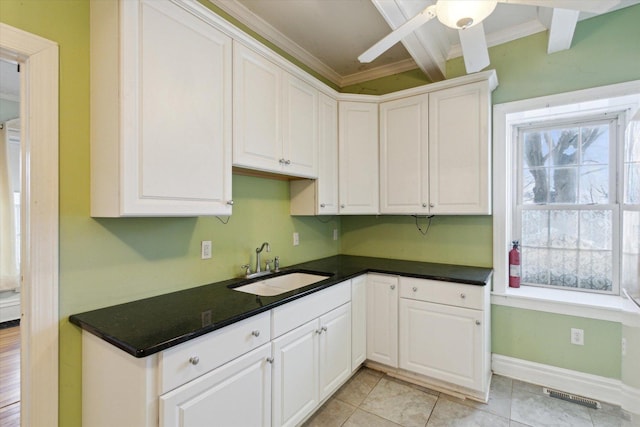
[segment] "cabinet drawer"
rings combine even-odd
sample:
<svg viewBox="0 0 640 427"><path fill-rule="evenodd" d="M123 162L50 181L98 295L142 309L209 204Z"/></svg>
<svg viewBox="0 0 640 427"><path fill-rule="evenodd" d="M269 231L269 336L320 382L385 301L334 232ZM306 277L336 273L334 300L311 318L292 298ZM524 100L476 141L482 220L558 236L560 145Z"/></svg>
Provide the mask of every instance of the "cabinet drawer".
<svg viewBox="0 0 640 427"><path fill-rule="evenodd" d="M400 279L400 297L404 298L474 309L483 310L485 305L485 287L481 286L439 281L426 279L421 279L402 277Z"/></svg>
<svg viewBox="0 0 640 427"><path fill-rule="evenodd" d="M197 338L177 346L161 352L159 358L159 379L160 393L164 393L177 387L261 345L269 342L271 338L270 331L270 312L265 312Z"/></svg>
<svg viewBox="0 0 640 427"><path fill-rule="evenodd" d="M272 330L272 336L275 338L305 323L318 317L351 300L351 293L350 280L348 280L297 300L275 308L273 309Z"/></svg>

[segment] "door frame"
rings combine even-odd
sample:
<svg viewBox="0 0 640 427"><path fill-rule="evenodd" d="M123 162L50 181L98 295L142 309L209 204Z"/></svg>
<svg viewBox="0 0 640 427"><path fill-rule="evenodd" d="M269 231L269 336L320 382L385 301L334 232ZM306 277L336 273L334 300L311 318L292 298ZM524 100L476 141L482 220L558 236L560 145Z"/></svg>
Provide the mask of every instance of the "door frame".
<svg viewBox="0 0 640 427"><path fill-rule="evenodd" d="M4 57L18 61L21 65L21 89L20 100L22 160L21 241L21 269L22 281L21 294L21 426L42 425L58 426L59 319L58 302L59 262L58 157L59 119L58 102L59 94L58 47L56 43L5 24L0 23L0 53Z"/></svg>

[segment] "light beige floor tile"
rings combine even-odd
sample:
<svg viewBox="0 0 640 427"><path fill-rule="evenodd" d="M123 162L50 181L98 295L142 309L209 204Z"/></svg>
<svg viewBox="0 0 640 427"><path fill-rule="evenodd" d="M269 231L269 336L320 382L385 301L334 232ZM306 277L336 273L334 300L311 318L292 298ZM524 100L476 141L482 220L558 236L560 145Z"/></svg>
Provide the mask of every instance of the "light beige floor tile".
<svg viewBox="0 0 640 427"><path fill-rule="evenodd" d="M303 424L304 427L341 427L347 419L353 414L356 409L357 408L347 403L332 398L325 403L308 421Z"/></svg>
<svg viewBox="0 0 640 427"><path fill-rule="evenodd" d="M471 426L478 427L509 427L509 419L464 405L445 398L440 397L427 424L427 427L467 427Z"/></svg>
<svg viewBox="0 0 640 427"><path fill-rule="evenodd" d="M462 399L446 395L443 394L443 397L458 403L477 409L498 415L505 418L510 418L511 408L512 380L502 376L494 375L491 382L489 398L488 402L486 404L468 399Z"/></svg>
<svg viewBox="0 0 640 427"><path fill-rule="evenodd" d="M620 427L624 425L623 411L620 407L606 403L601 403L601 408L599 409L588 408L594 427Z"/></svg>
<svg viewBox="0 0 640 427"><path fill-rule="evenodd" d="M531 393L515 387L512 394L511 419L535 427L542 427L553 426L560 427L564 426L569 427L592 427L591 417L586 407L573 403L550 397L540 394Z"/></svg>
<svg viewBox="0 0 640 427"><path fill-rule="evenodd" d="M423 427L426 423L435 404L438 398L422 391L396 381L392 381L383 377L360 406L360 408L401 425L407 427Z"/></svg>
<svg viewBox="0 0 640 427"><path fill-rule="evenodd" d="M351 417L347 421L342 427L399 427L399 425L390 421L360 409L357 409Z"/></svg>
<svg viewBox="0 0 640 427"><path fill-rule="evenodd" d="M355 406L359 406L374 388L379 381L381 377L378 372L367 368L362 368L344 385L338 390L334 396L337 399Z"/></svg>
<svg viewBox="0 0 640 427"><path fill-rule="evenodd" d="M543 395L543 387L538 385L533 384L514 379L512 382L512 387L514 391L517 390L524 391L540 395Z"/></svg>

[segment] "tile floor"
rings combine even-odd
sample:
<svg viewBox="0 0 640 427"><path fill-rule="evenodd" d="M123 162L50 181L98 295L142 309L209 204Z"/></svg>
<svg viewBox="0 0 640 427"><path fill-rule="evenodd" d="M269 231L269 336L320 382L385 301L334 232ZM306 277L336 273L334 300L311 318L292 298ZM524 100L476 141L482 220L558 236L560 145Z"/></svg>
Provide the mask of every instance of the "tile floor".
<svg viewBox="0 0 640 427"><path fill-rule="evenodd" d="M399 426L414 427L466 426L491 427L541 427L556 426L579 427L605 427L614 426L635 427L621 408L602 403L602 408L597 410L545 396L542 392L542 387L496 375L492 379L490 398L487 404L464 400L392 378L374 370L362 368L303 425L307 427L357 426L380 427L395 427Z"/></svg>

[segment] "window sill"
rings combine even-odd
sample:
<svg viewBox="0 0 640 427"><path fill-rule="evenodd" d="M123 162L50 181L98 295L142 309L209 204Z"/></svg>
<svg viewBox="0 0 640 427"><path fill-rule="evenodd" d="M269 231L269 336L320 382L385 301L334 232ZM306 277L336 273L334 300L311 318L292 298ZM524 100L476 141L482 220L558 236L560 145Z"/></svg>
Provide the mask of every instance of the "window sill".
<svg viewBox="0 0 640 427"><path fill-rule="evenodd" d="M623 296L618 296L543 288L539 288L528 286L523 286L519 288L508 288L503 292L492 292L491 304L553 313L609 321L621 322L625 312L633 309L633 302Z"/></svg>

